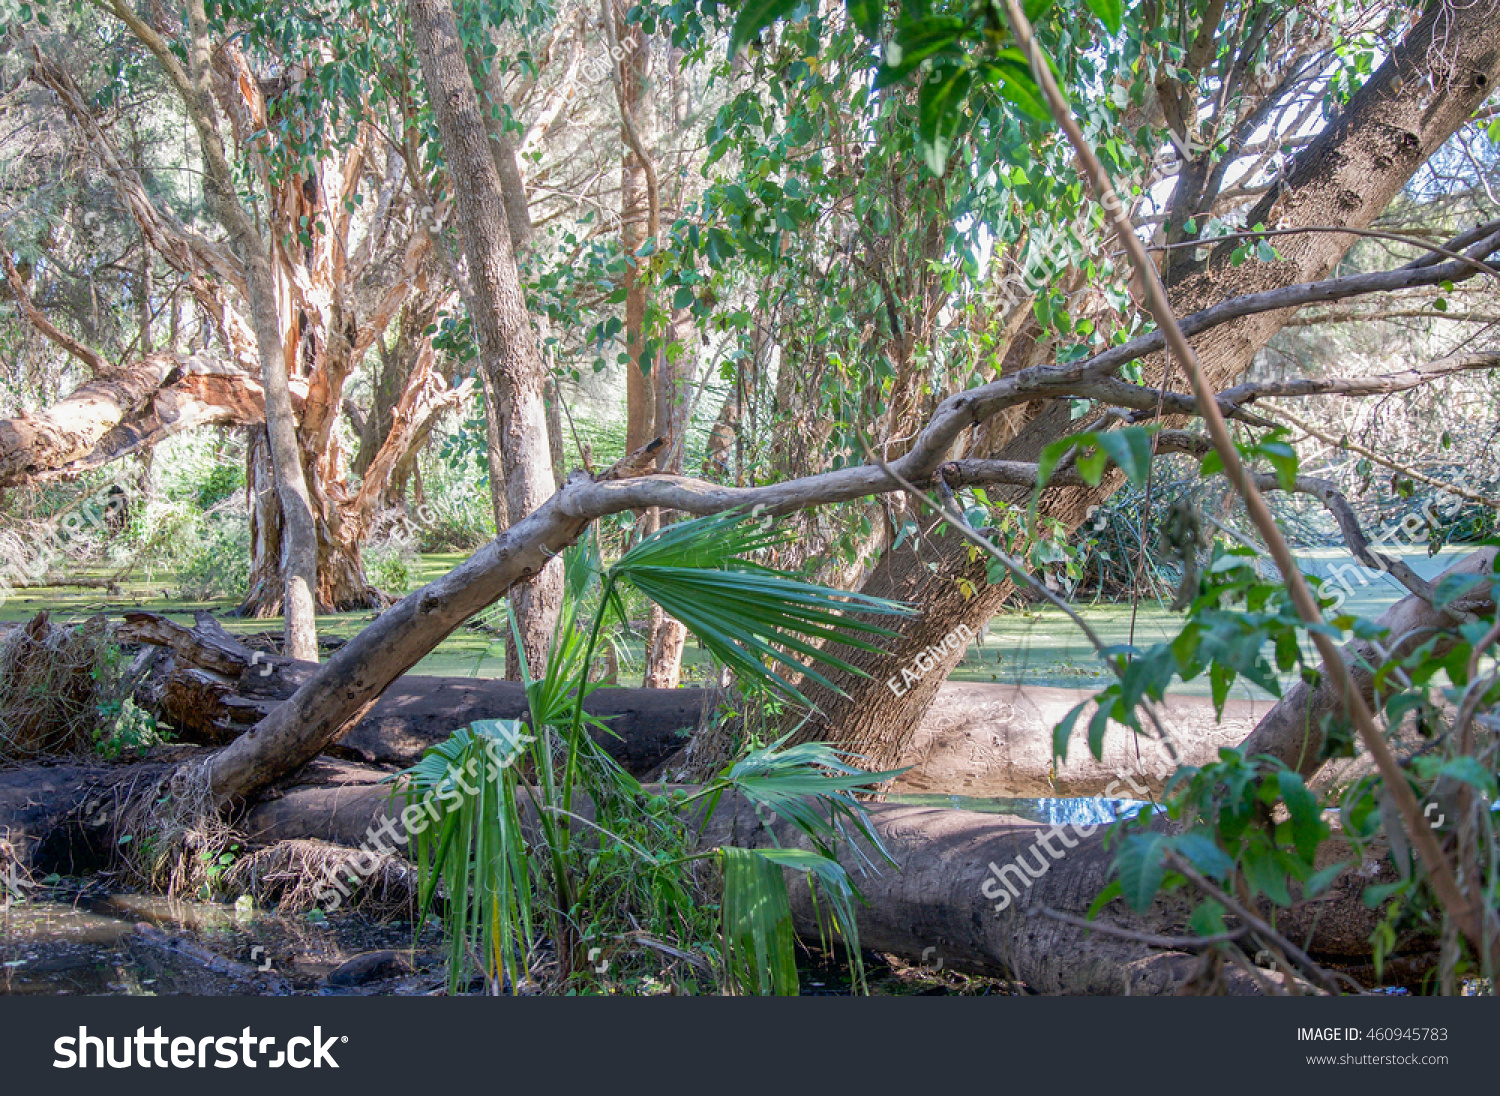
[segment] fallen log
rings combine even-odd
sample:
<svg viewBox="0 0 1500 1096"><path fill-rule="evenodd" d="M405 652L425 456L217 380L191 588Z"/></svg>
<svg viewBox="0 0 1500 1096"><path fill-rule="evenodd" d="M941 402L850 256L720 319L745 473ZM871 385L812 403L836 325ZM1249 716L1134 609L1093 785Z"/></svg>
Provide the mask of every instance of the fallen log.
<svg viewBox="0 0 1500 1096"><path fill-rule="evenodd" d="M941 689L901 766L911 769L893 786L896 794L945 794L981 797L1119 794L1121 773L1132 778L1126 794L1159 793L1173 768L1156 743L1112 735L1099 762L1082 749L1056 767L1051 756L1051 730L1069 709L1092 698L1094 691L1009 684L949 682ZM171 724L184 741L221 746L249 728L303 684L317 667L252 650L203 612L191 630L153 613L131 613L117 630L119 640L162 649L136 687L135 700ZM374 706L329 752L366 763L408 766L426 749L476 719L526 717L525 692L519 683L497 679L407 676L395 681ZM706 691L606 688L591 694L586 709L608 722L616 737L596 732L595 738L631 773L641 777L672 756L699 721ZM1177 696L1160 709L1185 763L1199 765L1215 759L1218 748L1236 746L1272 706L1272 701L1230 700L1221 723L1207 697Z"/></svg>
<svg viewBox="0 0 1500 1096"><path fill-rule="evenodd" d="M1200 958L1093 931L1053 917L1053 912L1080 918L1107 881L1111 857L1099 835L1078 827L1068 834L1010 817L878 804L871 814L899 867L862 882L872 906L860 916L866 945L919 959L939 955L954 969L1003 974L1043 992L1168 993L1199 984L1206 972ZM0 773L0 821L23 863L44 870L74 870L92 856L103 862L116 850L116 805L151 789L166 767L139 765L122 768L31 769ZM369 787L382 773L344 765L313 787L279 786L274 797L248 804L235 823L259 841L312 837L358 846L378 819L393 817L389 787ZM1363 907L1362 891L1386 869L1369 849L1316 903L1279 914L1277 922L1320 960L1338 956L1358 965L1366 961L1374 914ZM1321 700L1322 684L1306 695L1295 689L1270 711L1246 741L1308 768L1305 761ZM1113 904L1103 914L1124 930L1152 936L1183 936L1188 904L1169 897L1137 917ZM704 830L709 843L760 843L771 835L746 804L726 801ZM809 895L793 891L800 932L815 932ZM1407 599L1388 612L1419 628L1424 612ZM1219 986L1243 991L1249 975L1213 972ZM1493 561L1493 551L1470 557L1455 567L1481 572ZM795 843L797 835L775 820L770 829L782 844ZM1330 842L1322 852L1330 860L1349 851ZM1355 675L1358 688L1372 689L1373 675Z"/></svg>
<svg viewBox="0 0 1500 1096"><path fill-rule="evenodd" d="M1078 724L1085 727L1092 712L1095 690L948 681L940 690L900 763L911 769L894 784L896 794L949 794L976 798L1120 795L1130 799L1161 792L1176 765L1157 739L1139 738L1117 729L1106 737L1102 757L1098 761L1077 741L1064 761L1053 761L1051 732L1071 709L1082 702L1089 705ZM1221 722L1209 697L1174 695L1157 708L1184 764L1200 766L1217 759L1218 749L1236 747L1275 706L1274 700L1229 700Z"/></svg>
<svg viewBox="0 0 1500 1096"><path fill-rule="evenodd" d="M1118 795L1137 798L1161 793L1176 764L1158 739L1138 738L1118 729L1107 737L1099 760L1076 742L1063 762L1052 758L1052 730L1077 703L1089 704L1079 724L1087 725L1095 690L951 681L943 685L899 765L909 770L892 785L896 795L937 794L980 798ZM131 613L117 630L119 640L163 649L136 686L135 700L173 726L183 740L203 745L224 745L266 716L309 678L317 667L252 650L203 612L191 630L152 613ZM358 761L401 767L414 763L425 749L476 719L527 717L523 686L501 679L409 676L398 679L329 754ZM1296 683L1282 705L1270 699L1231 699L1220 720L1209 697L1173 694L1156 709L1183 765L1201 766L1217 759L1218 749L1237 747L1266 720L1249 744L1252 753L1269 752L1295 765L1301 734L1338 705L1334 692ZM700 721L705 690L604 688L593 693L585 708L608 722L614 734L595 733L596 740L630 773L642 777L670 758ZM1403 639L1403 651L1419 642L1441 623L1441 614L1413 595L1390 607L1379 622ZM1482 573L1494 553L1481 550L1445 573ZM1325 768L1320 783L1341 779L1364 764L1343 762ZM1374 651L1363 643L1351 646L1351 659L1367 663ZM1366 665L1355 669L1367 689L1371 672Z"/></svg>
<svg viewBox="0 0 1500 1096"><path fill-rule="evenodd" d="M145 645L137 672L134 700L169 723L183 741L216 746L232 741L296 692L316 671L318 666L251 649L205 613L198 614L191 630L156 614L130 612L116 631L118 641ZM403 767L416 762L424 751L475 720L529 718L524 686L519 682L482 678L407 676L397 680L329 753L354 760ZM605 688L594 691L584 709L607 723L610 733L591 728L594 739L626 769L638 775L650 771L683 745L700 717L702 689L659 690Z"/></svg>
<svg viewBox="0 0 1500 1096"><path fill-rule="evenodd" d="M1085 930L1041 913L1045 908L1082 918L1108 880L1112 857L1099 827L1054 827L1009 816L903 805L872 804L871 821L897 865L856 879L870 904L859 911L861 942L865 947L969 973L1019 980L1042 993L1149 995L1177 993L1202 974L1200 957ZM401 801L392 806L389 787L347 783L340 786L303 786L252 807L242 822L252 841L264 844L306 838L375 850L402 845ZM1369 940L1381 916L1362 903L1363 888L1391 874L1379 850L1367 850L1310 909L1280 911L1276 923L1319 961L1342 965L1367 965L1370 954ZM799 831L781 819L763 820L746 800L726 796L704 827L699 846L807 846ZM1104 910L1101 921L1141 934L1184 937L1193 903L1173 895L1138 917L1117 900ZM811 896L793 872L792 903L798 932L810 941L819 934ZM1017 864L1046 865L1039 874L1012 868L1008 875L1036 880L1002 903L995 900L1007 892L990 884L996 868ZM1329 842L1320 855L1320 868L1353 853L1343 842ZM1220 972L1230 992L1255 992L1247 975ZM1050 861L1036 849L1048 834L1065 854Z"/></svg>
<svg viewBox="0 0 1500 1096"><path fill-rule="evenodd" d="M1160 994L1184 991L1200 974L1200 957L1082 929L1044 914L1047 909L1082 918L1108 878L1112 854L1094 827L1052 827L1006 815L872 803L870 817L897 865L856 879L870 903L859 911L863 946L925 962L940 958L949 969L1018 980L1043 993ZM119 850L111 825L123 782L149 782L165 770L161 765L31 767L0 772L0 829L8 829L12 855L33 873L74 873L108 866ZM309 839L355 849L402 851L401 805L381 770L326 759L315 763L238 816L235 827L256 846ZM1378 850L1367 850L1315 904L1280 912L1276 923L1320 962L1358 967L1369 963L1369 939L1381 913L1364 908L1361 892L1390 873ZM780 819L763 820L744 800L726 796L702 830L703 845L802 844L801 835ZM1170 896L1139 917L1115 901L1101 915L1104 923L1151 935L1184 936L1192 903ZM794 879L793 908L799 933L813 940L818 931L810 894ZM1232 972L1222 984L1233 992L1252 992L1250 979ZM1331 841L1322 853L1327 863L1351 853L1347 846ZM1050 861L1040 850L1044 839L1061 853ZM1013 895L995 884L997 871L1009 880ZM1419 970L1425 952L1404 957Z"/></svg>

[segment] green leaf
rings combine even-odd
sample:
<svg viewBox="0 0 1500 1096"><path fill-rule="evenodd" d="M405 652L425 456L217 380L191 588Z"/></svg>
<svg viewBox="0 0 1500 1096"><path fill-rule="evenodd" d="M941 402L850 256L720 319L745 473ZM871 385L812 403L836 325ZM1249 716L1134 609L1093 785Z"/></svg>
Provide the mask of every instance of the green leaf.
<svg viewBox="0 0 1500 1096"><path fill-rule="evenodd" d="M1236 676L1234 669L1217 660L1210 665L1209 672L1213 702L1218 717L1222 719L1223 711L1231 687Z"/></svg>
<svg viewBox="0 0 1500 1096"><path fill-rule="evenodd" d="M1036 474L1038 491L1049 482L1057 466L1074 445L1086 444L1094 438L1090 432L1080 435L1063 437L1046 445L1039 456Z"/></svg>
<svg viewBox="0 0 1500 1096"><path fill-rule="evenodd" d="M1123 17L1123 0L1087 0L1087 6L1106 26L1113 33L1118 33L1121 28Z"/></svg>
<svg viewBox="0 0 1500 1096"><path fill-rule="evenodd" d="M1039 121L1048 122L1052 120L1052 115L1029 64L1018 49L1006 49L996 56L982 62L982 72L987 80L999 93L1029 116Z"/></svg>
<svg viewBox="0 0 1500 1096"><path fill-rule="evenodd" d="M900 771L868 772L851 764L853 757L824 743L805 743L785 748L790 733L770 746L754 751L714 778L712 795L731 790L792 824L809 839L820 853L832 856L843 834L851 828L880 856L890 860L880 839L870 822L864 804L853 796L898 775ZM854 850L862 857L864 852L856 845Z"/></svg>
<svg viewBox="0 0 1500 1096"><path fill-rule="evenodd" d="M1299 459L1293 447L1282 442L1270 441L1256 447L1256 451L1265 457L1272 464L1279 486L1286 491L1293 490L1299 468Z"/></svg>
<svg viewBox="0 0 1500 1096"><path fill-rule="evenodd" d="M1053 756L1059 759L1066 760L1069 741L1078 719L1082 713L1089 705L1090 701L1083 701L1070 710L1053 730Z"/></svg>
<svg viewBox="0 0 1500 1096"><path fill-rule="evenodd" d="M797 996L798 989L794 928L782 867L762 851L726 846L719 849L723 872L723 895L721 909L726 960L732 974L741 987L765 995Z"/></svg>
<svg viewBox="0 0 1500 1096"><path fill-rule="evenodd" d="M606 574L606 587L627 582L686 626L714 656L738 674L742 684L763 683L801 701L803 694L771 666L778 664L837 691L837 687L813 667L817 663L860 676L868 676L834 652L840 647L877 651L865 637L895 635L852 614L911 615L911 609L898 603L806 583L742 558L785 541L786 534L762 528L745 513L732 512L668 525L629 550ZM803 655L809 662L799 661L786 652Z"/></svg>
<svg viewBox="0 0 1500 1096"><path fill-rule="evenodd" d="M1310 863L1320 842L1327 832L1317 797L1307 788L1300 775L1294 771L1284 770L1277 773L1278 790L1288 809L1295 847L1303 860Z"/></svg>
<svg viewBox="0 0 1500 1096"><path fill-rule="evenodd" d="M1101 447L1095 447L1082 452L1075 461L1075 467L1083 481L1090 486L1097 486L1102 480L1108 461L1106 451Z"/></svg>
<svg viewBox="0 0 1500 1096"><path fill-rule="evenodd" d="M1109 710L1102 705L1090 719L1088 734L1088 743L1091 753L1096 760L1102 760L1103 744L1109 721Z"/></svg>
<svg viewBox="0 0 1500 1096"><path fill-rule="evenodd" d="M962 107L972 81L972 71L967 66L932 73L924 81L919 95L918 114L919 143L926 163L934 175L943 175L954 138L963 123Z"/></svg>
<svg viewBox="0 0 1500 1096"><path fill-rule="evenodd" d="M879 37L882 19L882 4L877 0L846 0L846 7L851 22L868 38L873 40Z"/></svg>
<svg viewBox="0 0 1500 1096"><path fill-rule="evenodd" d="M1487 576L1468 574L1451 574L1443 577L1436 585L1434 591L1434 606L1439 609L1465 597L1491 580Z"/></svg>
<svg viewBox="0 0 1500 1096"><path fill-rule="evenodd" d="M1264 894L1280 906L1290 906L1292 901L1287 886L1285 872L1274 852L1262 845L1251 845L1244 853L1241 862L1247 880L1255 891Z"/></svg>
<svg viewBox="0 0 1500 1096"><path fill-rule="evenodd" d="M732 30L728 51L732 57L759 35L761 31L774 22L789 15L798 5L801 0L749 0L741 6Z"/></svg>
<svg viewBox="0 0 1500 1096"><path fill-rule="evenodd" d="M1342 860L1328 866L1312 875L1303 886L1303 897L1307 899L1314 898L1320 894L1345 870L1354 864L1353 860Z"/></svg>
<svg viewBox="0 0 1500 1096"><path fill-rule="evenodd" d="M1380 905L1388 898L1407 887L1407 881L1399 881L1394 883L1375 885L1366 888L1362 897L1365 905L1372 909Z"/></svg>
<svg viewBox="0 0 1500 1096"><path fill-rule="evenodd" d="M1221 904L1212 899L1205 899L1195 909L1189 920L1189 927L1198 936L1216 936L1228 932L1224 918L1225 910Z"/></svg>
<svg viewBox="0 0 1500 1096"><path fill-rule="evenodd" d="M1225 878L1233 868L1233 860L1217 846L1210 836L1202 832L1190 832L1179 835L1171 841L1175 849L1205 875L1216 880Z"/></svg>
<svg viewBox="0 0 1500 1096"><path fill-rule="evenodd" d="M1117 858L1117 867L1122 896L1137 913L1144 912L1152 903L1165 876L1165 869L1162 862L1163 835L1155 833L1129 835Z"/></svg>
<svg viewBox="0 0 1500 1096"><path fill-rule="evenodd" d="M1143 485L1148 475L1152 456L1151 430L1146 427L1135 426L1104 432L1097 435L1098 444L1135 485Z"/></svg>
<svg viewBox="0 0 1500 1096"><path fill-rule="evenodd" d="M1119 880L1115 879L1108 884L1099 894L1090 906L1086 914L1086 919L1093 920L1102 909L1110 902L1122 896L1122 888Z"/></svg>
<svg viewBox="0 0 1500 1096"><path fill-rule="evenodd" d="M903 26L893 41L887 46L885 62L878 73L875 82L876 89L888 86L901 80L925 60L941 53L952 52L957 54L956 43L966 30L966 23L958 16L932 16Z"/></svg>
<svg viewBox="0 0 1500 1096"><path fill-rule="evenodd" d="M1439 771L1440 775L1468 784L1485 795L1493 798L1496 794L1496 782L1494 774L1486 769L1475 757L1465 755L1450 759L1444 763Z"/></svg>

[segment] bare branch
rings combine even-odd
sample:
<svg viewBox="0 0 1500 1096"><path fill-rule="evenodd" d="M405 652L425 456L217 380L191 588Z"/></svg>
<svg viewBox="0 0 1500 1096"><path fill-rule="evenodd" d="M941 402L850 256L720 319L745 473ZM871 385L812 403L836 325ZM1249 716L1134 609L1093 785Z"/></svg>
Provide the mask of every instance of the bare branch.
<svg viewBox="0 0 1500 1096"><path fill-rule="evenodd" d="M1387 374L1345 378L1299 378L1290 380L1246 383L1218 392L1214 398L1222 414L1254 422L1259 417L1242 414L1244 406L1261 399L1332 395L1360 396L1388 394L1411 389L1460 373L1500 369L1500 351L1446 357L1427 364ZM1114 405L1135 409L1129 421L1139 422L1164 414L1196 415L1196 404L1192 397L1113 379L1078 387L1074 395L1097 399Z"/></svg>
<svg viewBox="0 0 1500 1096"><path fill-rule="evenodd" d="M109 364L101 355L55 326L34 304L27 293L23 282L10 256L8 248L0 247L0 259L3 263L6 279L12 291L16 304L28 321L43 335L83 363L96 378L111 372Z"/></svg>

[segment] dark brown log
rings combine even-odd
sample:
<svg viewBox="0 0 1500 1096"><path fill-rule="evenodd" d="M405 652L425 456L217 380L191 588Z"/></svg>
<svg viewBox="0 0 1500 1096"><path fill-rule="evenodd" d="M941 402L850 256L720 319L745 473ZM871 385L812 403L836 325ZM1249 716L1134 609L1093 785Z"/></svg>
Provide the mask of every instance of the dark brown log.
<svg viewBox="0 0 1500 1096"><path fill-rule="evenodd" d="M901 765L911 770L893 786L898 794L946 794L982 797L1116 794L1128 797L1161 790L1172 768L1154 742L1136 743L1124 735L1110 736L1102 761L1077 748L1066 763L1053 766L1050 731L1070 708L1093 697L1093 690L951 682L945 684ZM191 630L151 613L130 613L116 632L121 641L155 645L171 654L156 661L137 687L135 701L167 721L184 741L223 746L264 717L310 678L317 667L252 650L204 613ZM522 685L499 679L408 676L398 679L347 735L329 749L335 755L370 763L406 766L416 761L424 750L476 719L524 718L528 712ZM607 721L615 734L594 736L629 772L642 777L668 760L700 720L705 693L702 689L606 688L592 693L585 710ZM1220 746L1236 746L1274 704L1270 701L1230 701L1221 723L1207 697L1172 697L1161 711L1186 764L1211 762Z"/></svg>
<svg viewBox="0 0 1500 1096"><path fill-rule="evenodd" d="M972 797L1117 795L1131 798L1160 793L1174 766L1155 739L1137 739L1120 728L1106 737L1104 756L1097 761L1077 742L1065 761L1053 763L1050 731L1077 703L1090 701L1094 690L956 682L944 683L898 766L909 769L891 788L897 794L940 794ZM159 660L137 690L137 702L161 715L189 741L219 746L267 715L310 678L315 667L252 651L203 613L191 631L153 614L128 614L118 638L170 648L174 658ZM524 717L524 692L519 684L489 678L400 677L331 752L360 761L403 766L413 763L423 750L475 719ZM1215 760L1218 748L1245 744L1251 753L1272 753L1310 776L1317 768L1318 742L1303 750L1302 735L1338 706L1332 689L1297 683L1282 702L1230 700L1219 720L1208 697L1172 695L1158 710L1184 764L1201 765ZM608 720L618 737L599 735L599 741L629 772L642 777L667 760L699 720L704 694L701 690L598 689L587 710ZM1378 621L1411 647L1442 625L1443 616L1413 595L1391 606ZM1370 645L1357 643L1349 648L1357 679L1367 693L1371 684ZM1495 553L1486 548L1455 564L1447 574L1484 573ZM1343 775L1351 763L1342 763L1319 779Z"/></svg>
<svg viewBox="0 0 1500 1096"><path fill-rule="evenodd" d="M1198 957L1084 930L1040 913L1044 908L1082 917L1108 877L1111 855L1100 832L1069 828L1068 841L1055 836L1062 830L1012 817L951 810L879 804L870 806L871 819L897 865L857 879L870 904L859 912L862 945L926 962L939 959L950 969L1020 980L1041 993L1146 994L1178 993L1198 976ZM107 865L116 851L111 809L131 787L154 789L163 765L18 768L0 773L0 822L17 859L32 871L76 872ZM257 844L309 838L357 848L401 850L407 836L398 821L402 805L378 769L320 760L247 811L236 823ZM1369 962L1368 942L1379 912L1364 909L1362 889L1389 873L1382 851L1371 848L1315 903L1280 913L1276 924L1319 961L1357 966ZM767 823L743 800L726 796L703 830L702 847L802 844L800 836L778 818ZM1184 936L1189 904L1169 898L1137 917L1115 901L1101 913L1107 924L1159 936ZM1021 861L1046 865L1032 883L1001 904L993 872ZM811 939L818 932L810 897L800 881L793 880L792 899L798 931ZM1334 840L1321 852L1325 863L1350 854L1349 848ZM1232 976L1225 981L1230 992L1254 992L1249 979ZM1049 861L1038 849L1048 834L1059 854Z"/></svg>
<svg viewBox="0 0 1500 1096"><path fill-rule="evenodd" d="M153 613L130 613L115 634L123 642L153 645L163 650L136 688L135 701L167 721L184 741L219 746L242 734L297 691L317 670L317 666L253 650L202 612L191 630ZM392 685L370 711L332 749L337 755L369 763L404 766L414 763L425 750L474 720L528 718L528 707L522 683L483 678L405 676ZM704 692L699 689L605 689L596 690L585 704L585 711L606 721L613 733L591 730L597 741L627 770L639 776L652 770L685 744L701 713Z"/></svg>
<svg viewBox="0 0 1500 1096"><path fill-rule="evenodd" d="M1019 980L1042 993L1151 995L1180 992L1198 975L1199 957L1091 932L1043 915L1043 907L1082 917L1108 880L1112 854L1095 828L1070 832L1074 844L1051 862L1035 850L1039 838L1062 829L1007 816L899 805L871 805L870 818L897 865L856 879L870 903L859 914L862 946L929 963L939 958L948 969ZM406 837L387 785L301 786L252 807L242 822L256 843L308 838L355 847L401 847ZM1364 908L1362 890L1390 873L1380 850L1369 850L1310 908L1280 912L1276 923L1320 962L1366 964L1378 913ZM790 825L776 818L767 824L745 800L725 796L703 831L699 847L769 845L807 845ZM1116 900L1101 914L1104 923L1151 935L1184 936L1191 904L1173 897L1137 917ZM1010 865L1022 859L1049 867L1000 911L986 887L993 865ZM819 933L810 895L799 879L792 879L792 904L798 932L810 940ZM1320 867L1352 853L1341 841L1331 841L1321 850ZM1224 980L1231 993L1255 993L1249 978L1231 975Z"/></svg>

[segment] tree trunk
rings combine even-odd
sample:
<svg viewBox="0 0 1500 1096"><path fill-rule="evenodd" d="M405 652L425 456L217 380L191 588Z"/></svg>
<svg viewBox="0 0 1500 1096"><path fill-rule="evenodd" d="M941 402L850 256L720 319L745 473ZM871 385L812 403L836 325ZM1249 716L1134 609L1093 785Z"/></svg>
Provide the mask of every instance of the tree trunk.
<svg viewBox="0 0 1500 1096"><path fill-rule="evenodd" d="M651 277L642 268L648 261L639 254L648 239L655 244L659 226L653 222L658 200L653 167L647 160L652 107L649 83L649 42L639 23L626 23L625 14L615 0L605 0L603 17L613 22L611 40L617 42L623 54L617 66L617 87L621 117L621 246L626 262L624 277L625 298L626 394L627 414L625 452L634 452L662 431L655 421L657 409L650 372L653 362L647 351L646 315Z"/></svg>
<svg viewBox="0 0 1500 1096"><path fill-rule="evenodd" d="M543 504L555 489L542 391L545 371L518 275L500 177L493 158L474 86L467 70L452 8L448 0L410 0L408 7L416 45L448 165L473 294L474 322L480 349L496 397L509 520L514 525ZM543 670L562 594L561 565L553 561L511 597L522 645L519 654L537 675Z"/></svg>
<svg viewBox="0 0 1500 1096"><path fill-rule="evenodd" d="M656 401L655 416L658 434L666 439L664 454L657 464L659 472L682 474L691 395L697 368L690 311L674 310L666 349L660 356L656 372ZM648 688L675 689L680 684L682 659L687 632L682 623L664 613L659 606L651 604L645 655L644 686ZM659 521L670 521L669 517L661 515Z"/></svg>
<svg viewBox="0 0 1500 1096"><path fill-rule="evenodd" d="M486 463L488 484L493 516L497 533L509 526L509 514L506 498L506 482L500 436L500 428L496 396L487 370L481 370L485 405L486 445Z"/></svg>
<svg viewBox="0 0 1500 1096"><path fill-rule="evenodd" d="M1365 228L1380 214L1425 160L1467 120L1500 79L1500 23L1493 0L1462 8L1434 5L1341 112L1294 160L1283 182L1247 215L1246 222L1274 228L1336 225ZM961 655L963 643L937 658L935 667L898 694L885 683L924 650L942 649L945 638L980 626L1010 596L1010 584L988 584L985 564L959 535L951 534L886 552L861 592L911 602L920 613L886 651L846 653L848 661L871 676L829 675L845 696L815 686L808 695L818 707L794 740L828 739L865 756L873 767L889 767L904 755L926 708ZM1230 265L1231 245L1220 245L1205 270L1191 273L1171 289L1173 309L1181 316L1237 295L1323 278L1338 264L1352 238L1316 231L1277 238L1280 262ZM1193 340L1208 385L1219 389L1241 374L1292 313L1284 310L1252 315L1211 330ZM1049 442L1092 424L1073 420L1066 401L1051 401L994 456L1032 462ZM1072 529L1118 486L1118 477L1107 477L1102 487L1045 490L1039 509L1040 516ZM1161 356L1144 364L1149 384L1162 383ZM996 492L1001 498L1025 499L1026 491Z"/></svg>
<svg viewBox="0 0 1500 1096"><path fill-rule="evenodd" d="M286 547L283 511L275 492L265 428L254 427L247 438L247 490L250 501L251 568L246 595L236 611L239 616L257 618L275 617L283 613L285 588L282 578ZM359 539L346 541L333 535L326 522L316 522L318 562L316 596L316 611L327 613L383 608L389 601L369 583L364 573Z"/></svg>
<svg viewBox="0 0 1500 1096"><path fill-rule="evenodd" d="M857 907L862 946L948 969L1020 981L1036 993L1157 995L1204 990L1205 972L1198 957L1070 926L1041 912L1048 908L1081 918L1108 878L1112 856L1096 826L1050 826L975 812L876 804L869 807L872 824L897 864L858 878L869 905ZM76 873L110 865L118 851L112 826L125 772L119 766L65 766L0 771L0 819L17 862L29 873ZM382 771L322 761L281 795L249 809L238 824L256 845L309 838L354 848L376 844L370 836L403 832ZM1362 903L1364 888L1392 877L1380 848L1366 848L1361 856L1336 839L1320 850L1319 868L1345 857L1353 862L1317 901L1277 913L1277 927L1320 961L1369 977L1371 937L1381 915ZM741 797L725 796L697 839L700 849L722 845L802 847L806 840L782 819L763 820ZM1185 936L1191 902L1161 899L1143 915L1132 915L1118 899L1101 911L1100 923L1159 935ZM819 938L819 920L801 873L791 872L788 880L796 931L811 943ZM1409 982L1433 963L1431 952L1398 952L1387 958L1387 984ZM1005 890L993 880L997 867L1027 881L997 914L988 909ZM1254 980L1231 969L1216 984L1221 992L1254 994ZM130 783L149 787L166 770L144 763L129 768ZM1037 865L1030 880L1015 865ZM587 818L591 805L575 802L575 810ZM1058 850L1049 862L1042 848Z"/></svg>

